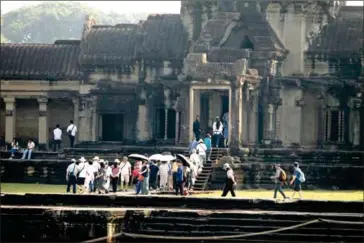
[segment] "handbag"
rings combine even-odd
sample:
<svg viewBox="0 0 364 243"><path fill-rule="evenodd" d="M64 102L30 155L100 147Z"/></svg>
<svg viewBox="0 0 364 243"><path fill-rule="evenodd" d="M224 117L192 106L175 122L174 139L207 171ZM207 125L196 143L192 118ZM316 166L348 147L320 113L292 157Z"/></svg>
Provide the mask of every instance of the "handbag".
<svg viewBox="0 0 364 243"><path fill-rule="evenodd" d="M138 178L139 181L143 181L144 180L144 176L143 175L139 175Z"/></svg>

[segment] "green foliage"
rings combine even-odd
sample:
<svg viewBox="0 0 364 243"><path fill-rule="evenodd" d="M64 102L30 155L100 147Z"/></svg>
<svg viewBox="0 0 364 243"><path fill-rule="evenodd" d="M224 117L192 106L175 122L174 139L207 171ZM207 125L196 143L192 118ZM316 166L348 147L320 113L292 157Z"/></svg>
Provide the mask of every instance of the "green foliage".
<svg viewBox="0 0 364 243"><path fill-rule="evenodd" d="M35 6L25 7L15 11L10 12L2 16L4 22L1 31L4 36L2 36L2 42L4 37L13 43L54 43L55 40L60 39L80 39L81 37L84 20L86 15L94 15L97 24L108 25L114 25L120 23L133 23L137 22L141 19L146 19L147 15L146 13L134 14L125 14L111 13L107 14L97 9L89 7L88 5L78 2L46 2Z"/></svg>

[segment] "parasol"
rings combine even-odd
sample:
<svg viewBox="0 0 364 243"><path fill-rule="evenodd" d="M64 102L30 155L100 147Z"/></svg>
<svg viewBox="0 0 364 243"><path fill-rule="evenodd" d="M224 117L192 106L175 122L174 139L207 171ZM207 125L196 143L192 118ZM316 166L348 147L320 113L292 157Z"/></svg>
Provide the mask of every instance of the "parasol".
<svg viewBox="0 0 364 243"><path fill-rule="evenodd" d="M183 155L181 154L177 154L176 157L181 160L184 166L186 166L190 167L191 163L189 159Z"/></svg>
<svg viewBox="0 0 364 243"><path fill-rule="evenodd" d="M155 154L151 156L150 155L149 160L158 161L162 161L164 159L164 155L160 154Z"/></svg>
<svg viewBox="0 0 364 243"><path fill-rule="evenodd" d="M176 160L176 158L174 156L170 155L164 155L163 158L164 156L163 160L160 161L168 161L166 162Z"/></svg>
<svg viewBox="0 0 364 243"><path fill-rule="evenodd" d="M144 160L149 161L148 157L144 156L145 155L136 154L132 154L127 157L135 160Z"/></svg>

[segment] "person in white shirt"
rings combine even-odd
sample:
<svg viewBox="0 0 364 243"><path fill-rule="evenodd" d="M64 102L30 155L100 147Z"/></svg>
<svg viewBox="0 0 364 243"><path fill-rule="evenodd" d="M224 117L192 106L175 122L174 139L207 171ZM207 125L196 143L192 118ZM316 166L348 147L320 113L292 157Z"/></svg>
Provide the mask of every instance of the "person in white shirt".
<svg viewBox="0 0 364 243"><path fill-rule="evenodd" d="M122 160L122 161L119 166L120 170L121 188L122 191L127 191L128 186L129 184L131 173L131 165L126 156L124 156Z"/></svg>
<svg viewBox="0 0 364 243"><path fill-rule="evenodd" d="M213 124L213 135L215 138L216 148L218 148L219 147L220 139L222 135L223 127L223 125L220 120L219 117L216 117L216 121Z"/></svg>
<svg viewBox="0 0 364 243"><path fill-rule="evenodd" d="M73 148L74 146L75 137L77 132L77 128L76 125L73 124L73 119L72 121L71 119L70 124L67 128L67 132L69 135L70 143L70 147Z"/></svg>
<svg viewBox="0 0 364 243"><path fill-rule="evenodd" d="M66 172L67 188L66 190L69 194L71 185L72 185L73 189L73 192L75 195L76 191L77 178L78 170L78 166L79 162L78 162L74 159L71 160L73 163L68 166Z"/></svg>
<svg viewBox="0 0 364 243"><path fill-rule="evenodd" d="M59 126L59 124L57 124L55 129L53 131L54 147L54 151L56 151L60 150L61 146L62 136L62 131Z"/></svg>
<svg viewBox="0 0 364 243"><path fill-rule="evenodd" d="M193 148L192 153L190 156L190 162L196 166L196 170L199 171L197 170L202 169L202 163L200 158L198 154L197 153L196 149L194 149Z"/></svg>
<svg viewBox="0 0 364 243"><path fill-rule="evenodd" d="M93 159L93 163L92 166L94 170L94 181L93 192L95 192L100 189L101 183L101 179L98 175L101 168L101 167L100 163L104 161L97 156L96 155Z"/></svg>
<svg viewBox="0 0 364 243"><path fill-rule="evenodd" d="M94 191L94 180L95 176L94 172L95 170L93 165L93 161L91 159L88 163L88 166L86 168L86 174L84 186L85 187L85 191L88 191L90 193Z"/></svg>
<svg viewBox="0 0 364 243"><path fill-rule="evenodd" d="M28 155L27 159L30 160L31 158L32 151L34 150L35 146L34 142L30 139L29 139L28 143L27 148L23 153L22 159L25 159L26 155L28 154Z"/></svg>
<svg viewBox="0 0 364 243"><path fill-rule="evenodd" d="M197 151L200 158L200 160L204 166L205 162L206 164L206 152L207 148L202 139L201 140L200 138L199 143L196 148Z"/></svg>
<svg viewBox="0 0 364 243"><path fill-rule="evenodd" d="M105 191L105 193L109 193L110 183L111 178L110 180L110 178L112 173L112 169L109 165L108 161L105 161L105 171L103 181L103 185L102 185Z"/></svg>
<svg viewBox="0 0 364 243"><path fill-rule="evenodd" d="M79 160L80 164L79 162L78 169L77 184L79 188L81 193L84 191L84 184L86 175L86 171L88 164L85 158L83 157L82 156Z"/></svg>

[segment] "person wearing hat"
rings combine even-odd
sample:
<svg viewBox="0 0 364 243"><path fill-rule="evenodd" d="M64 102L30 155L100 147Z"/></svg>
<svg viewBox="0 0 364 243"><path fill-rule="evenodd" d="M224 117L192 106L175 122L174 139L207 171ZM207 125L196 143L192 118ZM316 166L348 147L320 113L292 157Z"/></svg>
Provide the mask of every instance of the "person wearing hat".
<svg viewBox="0 0 364 243"><path fill-rule="evenodd" d="M216 117L215 122L213 124L213 135L215 139L214 138L215 142L215 147L218 148L220 143L220 139L222 135L223 128L223 124L221 122L219 117Z"/></svg>
<svg viewBox="0 0 364 243"><path fill-rule="evenodd" d="M201 140L200 138L199 143L196 148L198 154L203 165L206 163L206 154L207 148L202 139Z"/></svg>
<svg viewBox="0 0 364 243"><path fill-rule="evenodd" d="M232 169L228 163L226 163L225 165L224 163L223 170L227 171L226 172L226 175L225 184L222 195L220 196L225 197L228 193L230 190L232 196L233 197L237 196L235 194L234 187L236 184L234 173Z"/></svg>
<svg viewBox="0 0 364 243"><path fill-rule="evenodd" d="M67 188L66 190L68 194L70 192L70 188L72 184L73 190L74 195L76 192L77 177L78 171L78 162L74 159L72 159L72 164L70 164L67 168L66 172Z"/></svg>
<svg viewBox="0 0 364 243"><path fill-rule="evenodd" d="M78 188L82 194L82 191L83 193L85 179L86 175L86 167L89 165L86 163L86 159L83 157L82 156L79 160L78 171L79 171L77 177L77 182Z"/></svg>
<svg viewBox="0 0 364 243"><path fill-rule="evenodd" d="M275 164L275 169L276 171L275 176L272 176L271 179L274 179L275 183L274 199L276 199L277 195L277 192L279 192L283 197L285 199L287 198L282 188L286 182L286 174L284 170L282 169L280 164Z"/></svg>

